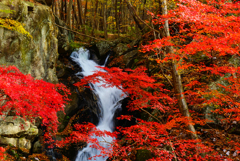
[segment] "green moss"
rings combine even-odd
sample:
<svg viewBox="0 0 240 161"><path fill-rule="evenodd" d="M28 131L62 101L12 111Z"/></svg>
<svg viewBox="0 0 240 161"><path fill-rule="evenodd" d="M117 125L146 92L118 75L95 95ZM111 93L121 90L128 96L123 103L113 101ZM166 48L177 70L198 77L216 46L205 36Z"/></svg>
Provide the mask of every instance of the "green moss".
<svg viewBox="0 0 240 161"><path fill-rule="evenodd" d="M1 27L5 28L9 30L16 31L29 37L32 38L31 34L24 29L23 25L19 22L11 19L5 18L6 19L0 18L0 27Z"/></svg>
<svg viewBox="0 0 240 161"><path fill-rule="evenodd" d="M85 44L78 43L73 41L70 41L69 45L71 50L73 50L79 48Z"/></svg>
<svg viewBox="0 0 240 161"><path fill-rule="evenodd" d="M134 63L137 63L139 60L138 59L134 59Z"/></svg>
<svg viewBox="0 0 240 161"><path fill-rule="evenodd" d="M10 13L11 14L15 12L14 10L1 10L0 8L0 12L6 13Z"/></svg>

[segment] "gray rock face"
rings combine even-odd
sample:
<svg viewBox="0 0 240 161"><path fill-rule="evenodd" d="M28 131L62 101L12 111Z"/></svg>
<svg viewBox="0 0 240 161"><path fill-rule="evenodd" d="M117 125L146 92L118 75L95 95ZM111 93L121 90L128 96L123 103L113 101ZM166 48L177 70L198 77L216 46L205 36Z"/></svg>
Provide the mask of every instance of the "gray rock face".
<svg viewBox="0 0 240 161"><path fill-rule="evenodd" d="M120 43L118 44L117 45L113 50L116 54L117 53L118 56L120 56L125 52L128 50L127 44Z"/></svg>
<svg viewBox="0 0 240 161"><path fill-rule="evenodd" d="M19 68L22 73L26 74L30 74L37 79L43 79L46 81L54 83L58 82L55 66L58 56L58 41L57 39L58 29L55 25L55 19L52 12L50 7L39 4L32 4L34 3L18 0L2 0L0 3L0 8L10 9L14 11L11 13L0 13L0 18L11 18L24 24L24 28L32 35L32 39L16 31L9 30L5 28L0 27L0 65L14 65Z"/></svg>
<svg viewBox="0 0 240 161"><path fill-rule="evenodd" d="M0 137L0 144L3 145L9 145L14 146L20 148L31 149L31 141L25 138L12 138L4 137Z"/></svg>
<svg viewBox="0 0 240 161"><path fill-rule="evenodd" d="M0 122L0 145L11 145L16 147L30 149L31 147L31 140L25 138L31 138L32 136L36 136L38 133L38 128L28 121L26 121L22 118L15 116L8 116L8 117Z"/></svg>
<svg viewBox="0 0 240 161"><path fill-rule="evenodd" d="M102 57L108 52L110 48L114 46L115 44L116 43L112 42L100 41L102 42L98 42L96 45L97 49L98 47L99 52L99 56Z"/></svg>
<svg viewBox="0 0 240 161"><path fill-rule="evenodd" d="M127 67L131 67L133 65L130 63L134 63L134 59L139 52L138 50L133 50L129 52L128 52L124 55L123 59Z"/></svg>
<svg viewBox="0 0 240 161"><path fill-rule="evenodd" d="M55 26L55 18L50 7L21 0L0 0L0 18L16 20L17 21L24 25L25 30L29 32L32 36L32 38L27 37L27 36L15 31L0 27L0 65L15 65L23 74L30 74L37 79L42 79L49 82L55 83L59 82L56 75L56 62L58 58L58 27ZM0 146L11 145L16 147L29 149L32 147L31 142L36 135L38 135L38 130L36 126L20 117L8 116L9 111L5 111L1 117L0 115ZM5 101L0 101L0 107L6 103ZM7 97L3 95L2 97Z"/></svg>
<svg viewBox="0 0 240 161"><path fill-rule="evenodd" d="M22 118L18 117L14 118L13 116L10 116L6 117L6 119L2 120L0 124L0 135L19 135L20 133L24 133L28 130L30 129L30 122L28 121L24 121Z"/></svg>

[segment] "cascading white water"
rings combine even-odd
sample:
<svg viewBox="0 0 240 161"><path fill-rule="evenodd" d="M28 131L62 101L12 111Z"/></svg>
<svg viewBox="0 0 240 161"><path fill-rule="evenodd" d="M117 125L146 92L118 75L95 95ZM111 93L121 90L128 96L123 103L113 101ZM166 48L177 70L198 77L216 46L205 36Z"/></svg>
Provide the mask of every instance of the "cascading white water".
<svg viewBox="0 0 240 161"><path fill-rule="evenodd" d="M100 82L100 83L90 84L92 88L94 93L98 96L98 105L101 111L101 113L99 116L99 122L97 126L98 129L103 131L104 130L112 132L114 128L113 117L115 113L115 111L119 108L121 108L121 104L117 103L124 98L123 93L121 90L115 87L108 88L102 87L100 86L104 83ZM92 75L95 71L100 70L97 66L100 66L93 61L94 60L89 60L90 55L89 51L83 48L80 48L79 50L72 53L71 56L72 60L76 62L82 69L82 72L76 74L82 74L83 76L87 76ZM100 151L94 148L90 147L93 144L89 144L81 151L79 151L77 156L76 161L87 161L89 157L93 157L97 155L100 155ZM113 138L109 137L95 137L99 141L101 146L105 148L109 148L109 142L112 142ZM100 157L92 158L92 160L99 161L106 161L107 157L102 156Z"/></svg>

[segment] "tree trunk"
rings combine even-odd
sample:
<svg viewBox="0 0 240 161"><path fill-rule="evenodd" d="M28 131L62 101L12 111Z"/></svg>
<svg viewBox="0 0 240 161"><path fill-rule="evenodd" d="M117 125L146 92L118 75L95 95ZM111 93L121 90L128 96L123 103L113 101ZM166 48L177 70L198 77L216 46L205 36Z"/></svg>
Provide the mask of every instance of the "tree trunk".
<svg viewBox="0 0 240 161"><path fill-rule="evenodd" d="M83 33L86 34L86 30L87 18L87 13L88 1L86 0L84 11L84 17L83 21L84 25L84 29Z"/></svg>
<svg viewBox="0 0 240 161"><path fill-rule="evenodd" d="M67 13L67 1L65 0L64 3L64 20L66 23L67 17L66 19Z"/></svg>
<svg viewBox="0 0 240 161"><path fill-rule="evenodd" d="M71 22L71 14L73 2L73 0L69 0L69 5L67 9L68 9L67 12L67 25L69 25L70 27L71 29L71 27L70 22L71 24L70 20Z"/></svg>
<svg viewBox="0 0 240 161"><path fill-rule="evenodd" d="M93 27L92 25L92 31L91 36L94 36L94 32L96 25L96 18L98 6L98 0L96 0L95 5L95 9L94 13L93 24L92 23Z"/></svg>
<svg viewBox="0 0 240 161"><path fill-rule="evenodd" d="M182 114L182 115L187 117L189 121L188 130L191 131L191 135L193 139L197 139L197 134L190 117L191 117L189 111L187 103L185 97L183 93L184 92L183 89L182 85L181 76L178 72L177 69L177 64L175 60L172 60L172 73L174 90L178 100L178 104L180 111ZM168 20L167 21L166 19L164 24L162 37L168 37L170 36ZM167 0L162 0L162 6L161 4L162 9L162 13L163 15L167 15ZM167 46L167 52L170 53L174 54L174 51L172 46Z"/></svg>
<svg viewBox="0 0 240 161"><path fill-rule="evenodd" d="M72 28L73 30L77 29L77 26L79 26L79 20L78 22L76 7L77 9L76 5L76 1L74 1L74 5L72 7L73 12L72 19ZM75 21L76 19L76 23Z"/></svg>
<svg viewBox="0 0 240 161"><path fill-rule="evenodd" d="M122 7L122 0L120 0L119 12L118 19L118 27L119 33L120 35L121 31L120 25L122 22L121 23L122 17L122 11L121 13Z"/></svg>
<svg viewBox="0 0 240 161"><path fill-rule="evenodd" d="M117 10L118 12L117 6L118 8L118 0L115 0L115 17L116 27L116 31L119 37L119 29L118 18L118 14Z"/></svg>
<svg viewBox="0 0 240 161"><path fill-rule="evenodd" d="M64 5L64 1L62 0L61 2L60 15L60 19L62 19L63 21L64 17L64 9L63 11Z"/></svg>
<svg viewBox="0 0 240 161"><path fill-rule="evenodd" d="M103 21L104 35L106 40L108 38L107 31L107 11L106 13L107 7L107 2L103 2Z"/></svg>
<svg viewBox="0 0 240 161"><path fill-rule="evenodd" d="M135 10L129 1L125 0L125 1L127 4L127 6L136 24L140 30L141 32L143 29L143 27L142 26L138 20L137 15L134 13L136 13Z"/></svg>
<svg viewBox="0 0 240 161"><path fill-rule="evenodd" d="M81 0L77 0L78 10L78 16L79 24L82 25L83 25L82 16L82 7Z"/></svg>
<svg viewBox="0 0 240 161"><path fill-rule="evenodd" d="M145 18L145 9L144 10L143 8L142 15L142 20L146 19ZM145 8L146 0L144 0L143 5L144 8Z"/></svg>

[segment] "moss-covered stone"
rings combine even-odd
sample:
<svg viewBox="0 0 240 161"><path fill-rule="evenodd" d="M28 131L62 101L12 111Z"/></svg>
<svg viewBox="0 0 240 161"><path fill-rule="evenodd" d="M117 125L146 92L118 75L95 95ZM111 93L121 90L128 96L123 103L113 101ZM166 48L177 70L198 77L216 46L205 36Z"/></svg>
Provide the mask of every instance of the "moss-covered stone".
<svg viewBox="0 0 240 161"><path fill-rule="evenodd" d="M109 41L110 42L102 41L100 43L99 41L96 45L97 49L98 47L99 53L99 58L104 57L107 52L108 52L111 47L115 46L115 44L114 43Z"/></svg>
<svg viewBox="0 0 240 161"><path fill-rule="evenodd" d="M21 22L24 26L25 30L31 34L33 38L26 37L26 36L18 32L6 29L7 28L0 28L0 65L15 65L18 69L25 74L30 74L38 79L43 79L46 81L55 83L58 82L55 66L58 56L58 42L57 37L58 33L58 29L55 25L55 18L52 12L50 7L25 1L15 0L4 0L0 2L0 6L7 6L6 8L15 11L12 13L8 14L8 17ZM0 18L4 18L5 15L0 14Z"/></svg>
<svg viewBox="0 0 240 161"><path fill-rule="evenodd" d="M120 43L118 44L117 45L114 49L113 51L119 55L117 56L120 56L125 52L128 50L127 44Z"/></svg>

